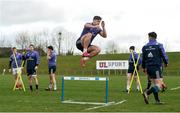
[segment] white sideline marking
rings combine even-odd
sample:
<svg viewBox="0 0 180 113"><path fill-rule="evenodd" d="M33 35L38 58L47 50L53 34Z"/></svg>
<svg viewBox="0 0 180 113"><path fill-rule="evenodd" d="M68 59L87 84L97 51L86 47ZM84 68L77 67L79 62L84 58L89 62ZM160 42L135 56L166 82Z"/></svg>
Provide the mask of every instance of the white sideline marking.
<svg viewBox="0 0 180 113"><path fill-rule="evenodd" d="M120 101L116 103L114 102L115 103L110 103L100 106L98 106L90 108L84 109L87 110L91 110L105 107L112 105L116 105L124 103L126 100L121 100L123 101Z"/></svg>
<svg viewBox="0 0 180 113"><path fill-rule="evenodd" d="M97 105L103 105L115 103L114 101L112 102L104 103L90 102L77 102L70 100L66 100L61 102L63 103L76 104L81 104L86 105L84 104Z"/></svg>
<svg viewBox="0 0 180 113"><path fill-rule="evenodd" d="M172 88L169 90L175 90L180 89L180 85L179 87Z"/></svg>

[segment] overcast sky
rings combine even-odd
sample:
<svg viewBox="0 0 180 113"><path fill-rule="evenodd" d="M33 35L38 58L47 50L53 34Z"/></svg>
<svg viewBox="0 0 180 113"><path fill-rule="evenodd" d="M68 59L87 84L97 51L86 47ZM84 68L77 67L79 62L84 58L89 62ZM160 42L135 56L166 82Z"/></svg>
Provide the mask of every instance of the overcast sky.
<svg viewBox="0 0 180 113"><path fill-rule="evenodd" d="M81 33L83 27L86 22L91 22L94 15L100 15L106 23L106 27L108 35L107 39L102 39L99 35L93 43L99 45L105 50L107 43L114 41L118 44L119 48L123 48L127 49L129 46L133 45L140 49L141 49L144 44L148 42L147 33L153 31L157 32L158 36L158 41L164 44L165 48L169 51L180 51L180 31L180 0L0 0L0 29L1 33L11 36L13 38L12 34L17 32L26 30L33 31L37 31L43 29L52 29L60 26L71 32L75 33L78 38Z"/></svg>

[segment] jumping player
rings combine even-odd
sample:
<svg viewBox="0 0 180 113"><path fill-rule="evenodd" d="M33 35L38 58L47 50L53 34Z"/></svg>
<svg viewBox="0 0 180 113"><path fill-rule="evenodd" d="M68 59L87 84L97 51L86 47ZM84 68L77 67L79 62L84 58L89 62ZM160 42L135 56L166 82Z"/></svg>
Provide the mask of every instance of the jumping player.
<svg viewBox="0 0 180 113"><path fill-rule="evenodd" d="M29 47L29 49L27 53L25 54L24 59L27 60L27 67L26 65L27 69L27 74L29 77L29 86L31 91L33 91L32 82L33 78L35 80L36 88L37 91L38 89L38 85L37 72L36 74L40 60L39 54L38 52L34 50L34 45L30 44Z"/></svg>
<svg viewBox="0 0 180 113"><path fill-rule="evenodd" d="M102 19L100 16L94 16L93 20L94 21L90 23L86 23L84 26L84 28L82 32L80 37L76 42L76 46L79 50L83 52L82 57L80 61L81 61L81 66L84 67L86 63L86 61L95 56L99 54L100 53L100 49L99 47L95 45L91 45L91 44L95 37L99 34L104 38L108 37L107 36L106 30L105 27L105 22L103 21L101 22ZM100 23L101 23L101 27L100 28ZM102 30L101 28L102 26Z"/></svg>
<svg viewBox="0 0 180 113"><path fill-rule="evenodd" d="M129 49L130 53L131 53L128 61L129 63L128 71L127 76L127 83L126 92L128 92L130 88L130 82L132 78L134 70L135 70L134 62L135 59L135 63L136 63L138 59L138 55L135 51L135 46L131 46ZM136 75L138 74L135 72L134 78L136 82L137 90L138 92L140 89L139 82ZM138 69L136 70L139 70L139 66L141 63L141 59L139 59L138 64L136 68ZM132 52L133 54L133 56L132 57ZM133 57L134 56L134 59L133 61Z"/></svg>
<svg viewBox="0 0 180 113"><path fill-rule="evenodd" d="M148 34L149 38L149 42L142 48L142 66L143 70L149 77L151 81L154 85L155 86L151 86L151 88L145 91L144 91L143 95L145 103L149 105L148 96L153 93L154 95L155 100L157 104L163 104L160 101L158 94L159 91L162 90L163 86L163 83L161 78L162 72L161 66L163 61L166 68L168 65L168 58L165 52L163 45L159 43L156 41L157 35L155 32L151 32L149 33Z"/></svg>
<svg viewBox="0 0 180 113"><path fill-rule="evenodd" d="M18 77L18 71L20 74L22 70L20 69L22 69L21 65L22 61L23 58L21 53L18 53L16 47L13 47L12 50L12 55L10 56L9 65L9 71L10 73L12 68L12 74L13 74L15 78L15 83L17 79L18 81L16 85L16 89L21 89L22 87L22 83L21 83L19 78Z"/></svg>
<svg viewBox="0 0 180 113"><path fill-rule="evenodd" d="M56 61L57 57L56 59L56 54L53 48L53 46L48 46L47 49L47 53L48 67L49 74L50 80L50 82L49 87L45 90L55 90L53 91L57 90L56 81L55 75L56 69Z"/></svg>

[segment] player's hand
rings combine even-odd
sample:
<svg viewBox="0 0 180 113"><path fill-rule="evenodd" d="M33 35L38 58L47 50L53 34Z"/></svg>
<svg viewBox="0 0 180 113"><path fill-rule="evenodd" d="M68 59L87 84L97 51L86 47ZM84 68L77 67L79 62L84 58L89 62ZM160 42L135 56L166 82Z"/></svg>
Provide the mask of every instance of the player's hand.
<svg viewBox="0 0 180 113"><path fill-rule="evenodd" d="M51 53L48 49L47 54L47 55L51 55L49 54Z"/></svg>
<svg viewBox="0 0 180 113"><path fill-rule="evenodd" d="M101 23L101 27L104 28L105 26L105 22L103 20Z"/></svg>
<svg viewBox="0 0 180 113"><path fill-rule="evenodd" d="M9 69L9 72L11 72L11 69Z"/></svg>
<svg viewBox="0 0 180 113"><path fill-rule="evenodd" d="M164 64L164 67L168 67L168 64Z"/></svg>
<svg viewBox="0 0 180 113"><path fill-rule="evenodd" d="M147 69L143 69L143 71L146 75L147 73Z"/></svg>
<svg viewBox="0 0 180 113"><path fill-rule="evenodd" d="M38 68L38 66L35 66L35 70L39 69Z"/></svg>

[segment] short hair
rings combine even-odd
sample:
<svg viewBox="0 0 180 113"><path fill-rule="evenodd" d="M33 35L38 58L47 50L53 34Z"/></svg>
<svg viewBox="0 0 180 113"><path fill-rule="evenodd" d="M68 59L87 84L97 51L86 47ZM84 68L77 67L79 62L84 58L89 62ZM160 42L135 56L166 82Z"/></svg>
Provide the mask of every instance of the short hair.
<svg viewBox="0 0 180 113"><path fill-rule="evenodd" d="M128 49L135 50L135 46L130 46L130 48Z"/></svg>
<svg viewBox="0 0 180 113"><path fill-rule="evenodd" d="M16 47L13 47L12 50L16 49Z"/></svg>
<svg viewBox="0 0 180 113"><path fill-rule="evenodd" d="M93 20L101 20L103 19L99 16L95 16L94 15Z"/></svg>
<svg viewBox="0 0 180 113"><path fill-rule="evenodd" d="M31 44L30 43L29 48L30 46L35 47L33 46L35 45Z"/></svg>
<svg viewBox="0 0 180 113"><path fill-rule="evenodd" d="M147 34L149 35L148 36L155 39L157 38L157 34L155 32L151 32Z"/></svg>
<svg viewBox="0 0 180 113"><path fill-rule="evenodd" d="M46 48L53 50L54 50L53 47L54 46L49 46Z"/></svg>

